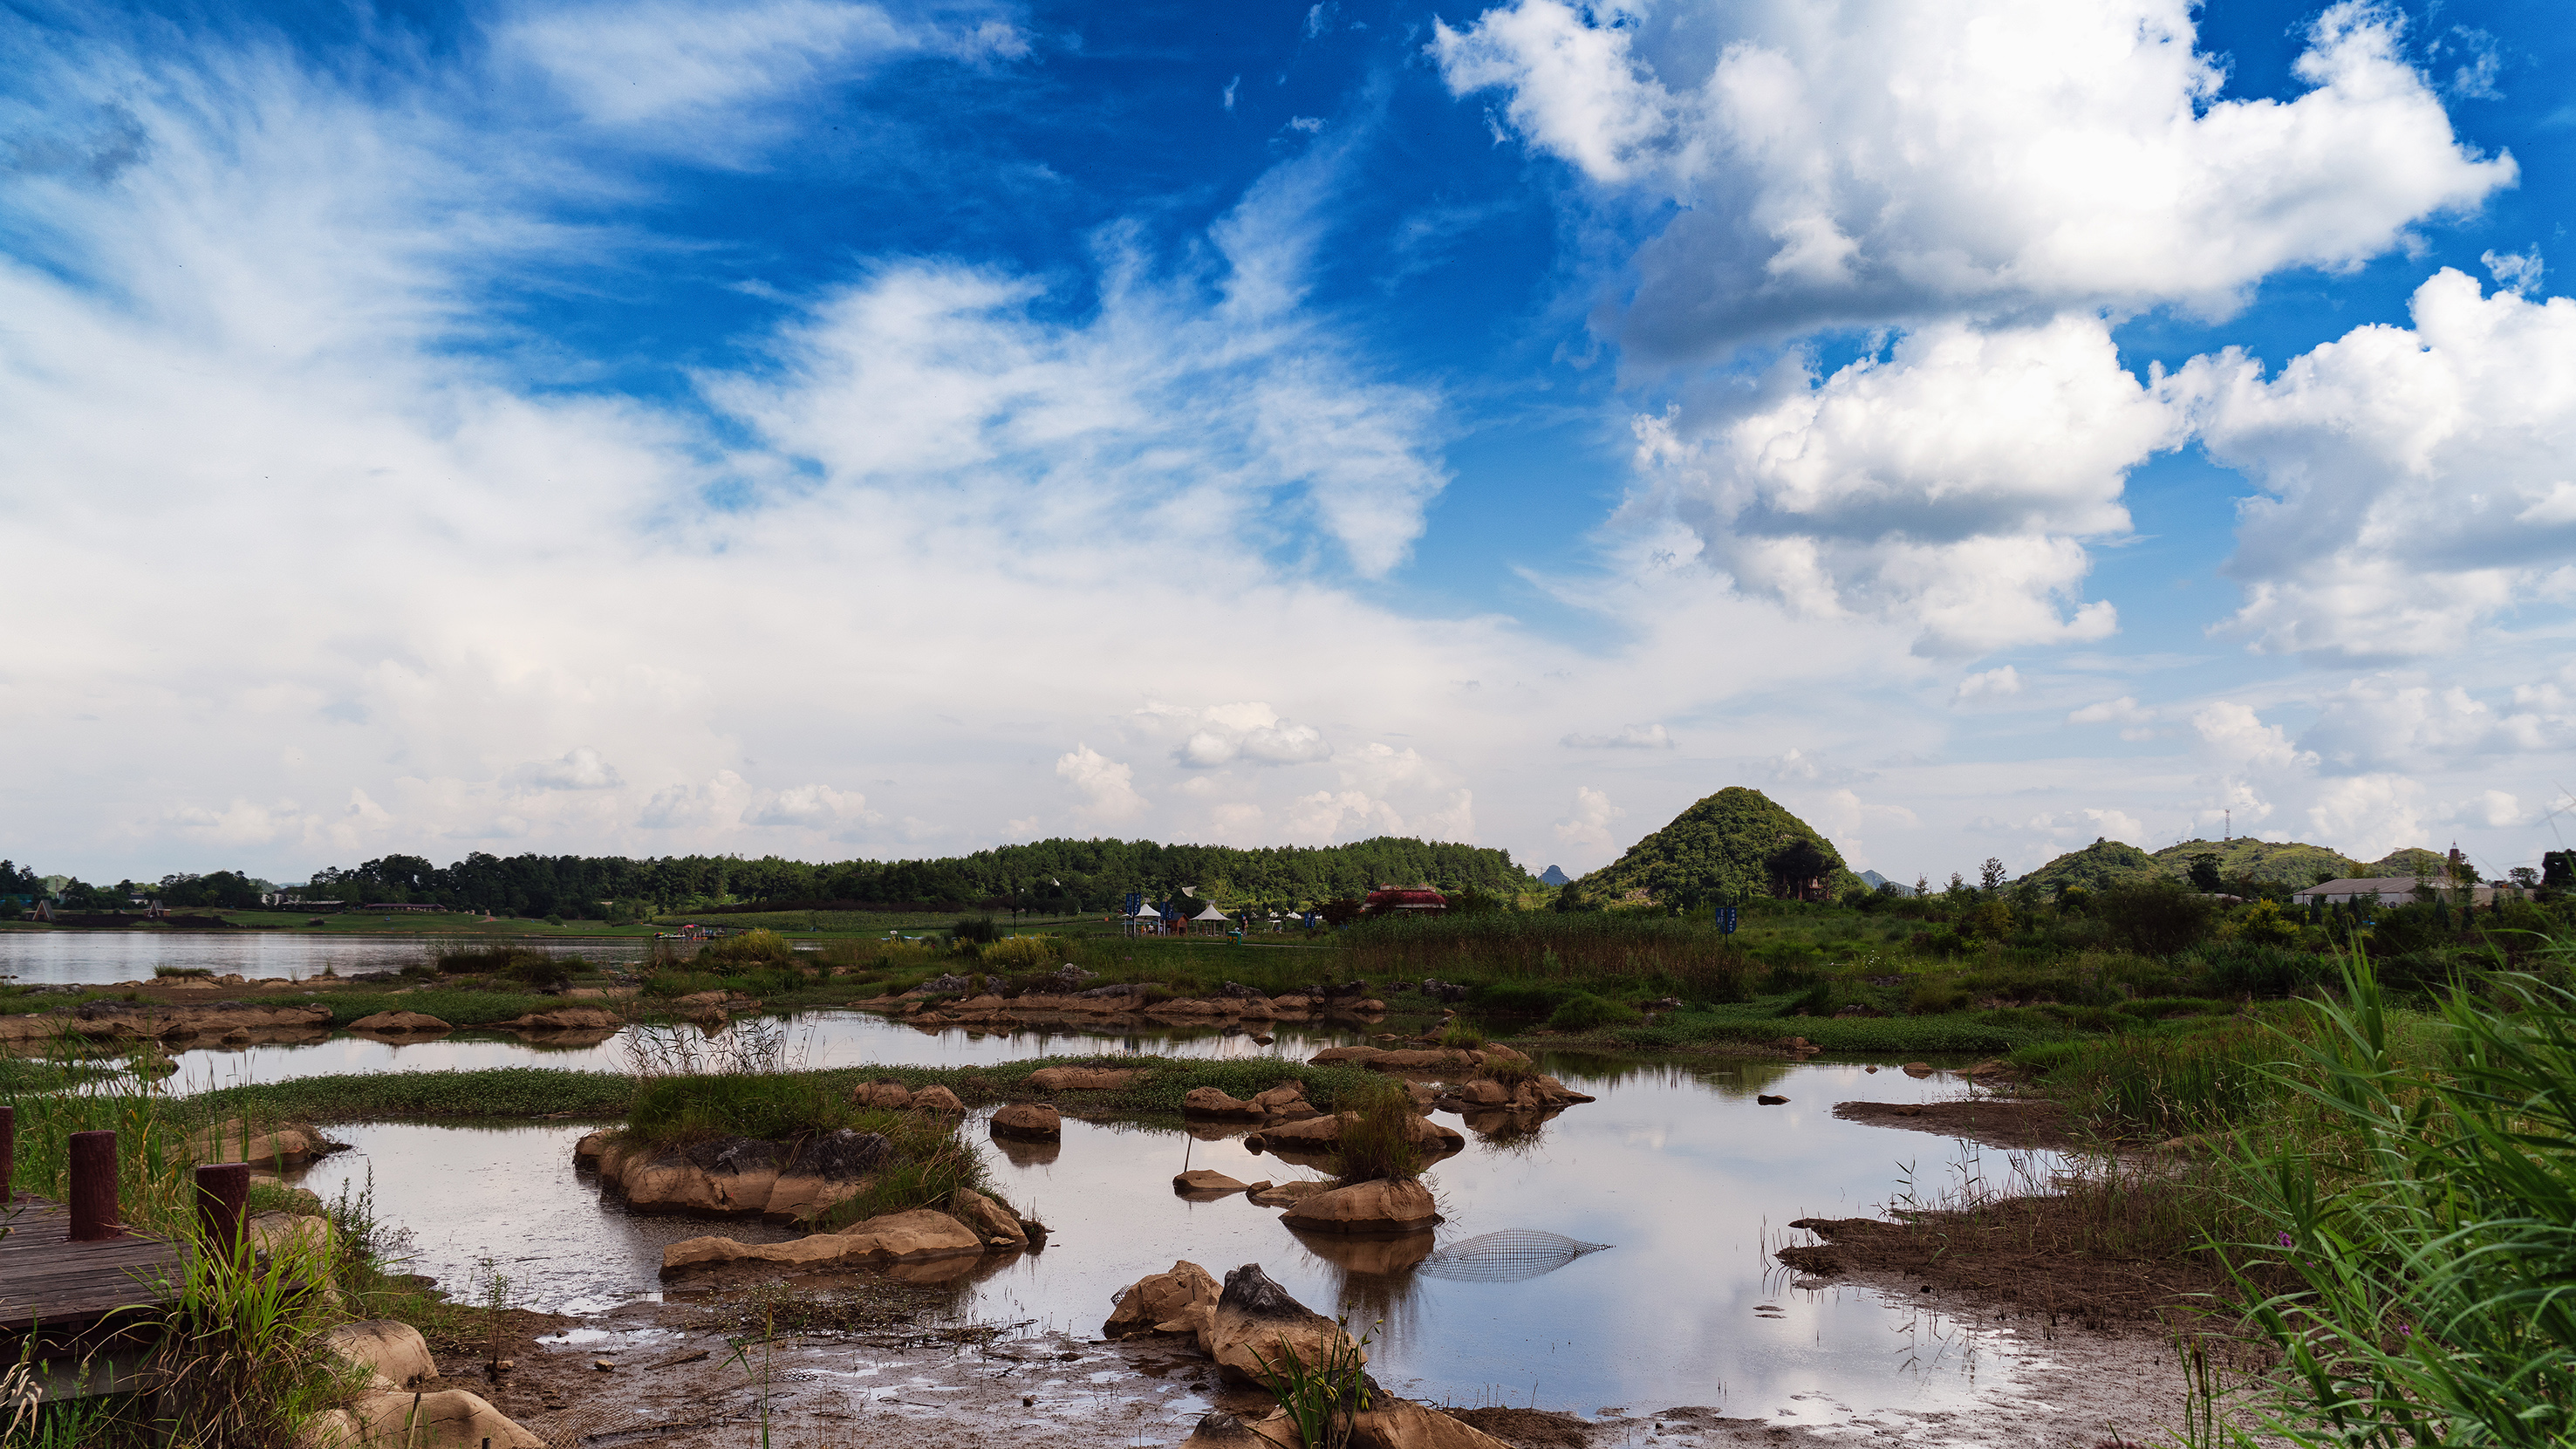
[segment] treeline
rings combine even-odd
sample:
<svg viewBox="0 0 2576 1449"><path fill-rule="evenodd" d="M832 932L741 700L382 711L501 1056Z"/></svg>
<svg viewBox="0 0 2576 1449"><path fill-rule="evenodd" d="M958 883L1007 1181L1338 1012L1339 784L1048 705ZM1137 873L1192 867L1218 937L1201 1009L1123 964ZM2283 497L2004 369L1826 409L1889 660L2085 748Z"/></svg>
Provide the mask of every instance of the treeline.
<svg viewBox="0 0 2576 1449"><path fill-rule="evenodd" d="M1383 884L1416 884L1501 895L1537 888L1534 879L1503 850L1380 836L1342 846L1247 848L1140 841L1054 839L939 859L811 863L771 857L683 856L652 858L474 854L443 868L417 856L391 855L347 869L326 868L300 893L308 900L428 903L516 916L613 919L739 903L821 901L932 909L1012 905L1074 912L1110 909L1132 890L1159 900L1185 886L1221 903L1299 904L1360 895Z"/></svg>

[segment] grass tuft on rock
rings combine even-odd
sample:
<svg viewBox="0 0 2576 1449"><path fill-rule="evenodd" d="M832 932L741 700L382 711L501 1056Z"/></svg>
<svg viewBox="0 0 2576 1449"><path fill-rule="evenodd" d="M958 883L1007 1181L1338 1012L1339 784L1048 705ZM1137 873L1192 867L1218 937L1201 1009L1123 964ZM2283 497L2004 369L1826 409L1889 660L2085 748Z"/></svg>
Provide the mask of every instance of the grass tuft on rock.
<svg viewBox="0 0 2576 1449"><path fill-rule="evenodd" d="M1424 1159L1414 1137L1416 1117L1405 1084L1388 1078L1374 1077L1337 1093L1333 1099L1334 1111L1356 1114L1356 1120L1345 1120L1331 1166L1336 1180L1341 1186L1379 1180L1408 1181L1418 1176Z"/></svg>

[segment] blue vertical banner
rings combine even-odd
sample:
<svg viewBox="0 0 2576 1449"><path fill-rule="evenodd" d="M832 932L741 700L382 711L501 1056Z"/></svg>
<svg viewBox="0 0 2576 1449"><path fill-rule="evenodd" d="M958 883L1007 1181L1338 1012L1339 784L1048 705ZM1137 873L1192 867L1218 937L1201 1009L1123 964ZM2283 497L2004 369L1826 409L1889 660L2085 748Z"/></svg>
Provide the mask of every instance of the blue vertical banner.
<svg viewBox="0 0 2576 1449"><path fill-rule="evenodd" d="M1131 892L1125 895L1123 914L1130 917L1137 915L1143 908L1143 896L1141 892Z"/></svg>
<svg viewBox="0 0 2576 1449"><path fill-rule="evenodd" d="M1717 908L1717 918L1723 933L1730 935L1737 930L1738 908L1731 905Z"/></svg>

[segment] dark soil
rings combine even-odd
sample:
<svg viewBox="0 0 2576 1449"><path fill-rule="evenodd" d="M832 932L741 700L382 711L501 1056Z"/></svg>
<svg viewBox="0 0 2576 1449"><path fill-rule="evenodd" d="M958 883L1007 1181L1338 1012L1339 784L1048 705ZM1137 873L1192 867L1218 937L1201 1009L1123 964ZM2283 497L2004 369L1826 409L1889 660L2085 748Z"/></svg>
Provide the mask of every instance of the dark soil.
<svg viewBox="0 0 2576 1449"><path fill-rule="evenodd" d="M1585 1449L1591 1442L1591 1426L1573 1415L1504 1407L1490 1407L1479 1409L1444 1409L1449 1416L1520 1449Z"/></svg>
<svg viewBox="0 0 2576 1449"><path fill-rule="evenodd" d="M2042 1098L1988 1098L1924 1103L1844 1102L1836 1105L1833 1115L1845 1120L1961 1138L2008 1150L2072 1150L2077 1144L2059 1104Z"/></svg>
<svg viewBox="0 0 2576 1449"><path fill-rule="evenodd" d="M1994 1200L1972 1212L1926 1212L1895 1222L1866 1218L1795 1220L1789 1227L1811 1231L1826 1243L1782 1248L1774 1255L1786 1265L1817 1277L1854 1276L1903 1293L1969 1296L2031 1316L2098 1329L2147 1322L2175 1322L2198 1313L2215 1312L2233 1284L2213 1253L2179 1244L2146 1242L2133 1249L2109 1248L2099 1215L2118 1206L2080 1195L2039 1195Z"/></svg>

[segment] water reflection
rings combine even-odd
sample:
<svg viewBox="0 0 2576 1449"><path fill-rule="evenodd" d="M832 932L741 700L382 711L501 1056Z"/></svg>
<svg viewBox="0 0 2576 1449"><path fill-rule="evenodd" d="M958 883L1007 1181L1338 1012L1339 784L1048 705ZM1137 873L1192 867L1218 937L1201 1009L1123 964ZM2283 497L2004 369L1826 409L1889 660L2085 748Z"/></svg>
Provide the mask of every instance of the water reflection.
<svg viewBox="0 0 2576 1449"><path fill-rule="evenodd" d="M1221 1058L1277 1056L1299 1062L1325 1048L1358 1040L1362 1033L1322 1028L1282 1028L1270 1048L1209 1028L1183 1027L1107 1034L1036 1030L996 1033L919 1027L863 1012L812 1012L777 1019L787 1026L790 1063L810 1069L872 1065L951 1067L988 1064L1054 1054L1135 1054ZM209 1042L177 1053L184 1083L196 1087L345 1073L405 1070L471 1070L520 1065L626 1072L631 1066L625 1031L595 1036L561 1033L527 1037L488 1032L464 1031L429 1039L347 1033L278 1033L296 1038L229 1045Z"/></svg>
<svg viewBox="0 0 2576 1449"><path fill-rule="evenodd" d="M650 959L655 943L647 937L488 937L296 935L262 931L168 931L128 928L109 931L0 931L0 973L24 984L104 985L153 977L155 966L202 967L252 978L279 977L298 980L322 974L326 966L342 975L375 970L397 970L451 948L485 948L501 944L604 963L629 963Z"/></svg>
<svg viewBox="0 0 2576 1449"><path fill-rule="evenodd" d="M1119 1288L1185 1258L1218 1273L1256 1261L1308 1304L1374 1330L1372 1371L1394 1390L1474 1403L1489 1384L1514 1383L1513 1403L1528 1403L1534 1378L1542 1407L1704 1404L1760 1415L1798 1403L1915 1410L1962 1406L1976 1377L2012 1372L2012 1354L1976 1346L1959 1325L1845 1286L1804 1289L1770 1255L1795 1217L1867 1215L1892 1198L1902 1173L1926 1196L2004 1170L1929 1137L1838 1121L1830 1109L1839 1099L1933 1100L1956 1088L1837 1065L1765 1065L1762 1084L1793 1099L1788 1107L1755 1107L1747 1090L1704 1072L1659 1070L1567 1079L1601 1100L1568 1110L1516 1151L1477 1140L1433 1170L1432 1186L1448 1220L1436 1234L1363 1240L1294 1232L1240 1195L1195 1203L1172 1194L1170 1179L1187 1165L1250 1181L1288 1176L1277 1157L1255 1157L1236 1136L1066 1120L1061 1143L996 1142L991 1159L997 1191L1053 1229L1045 1251L922 1270L935 1278L952 1274L972 1313L1094 1334ZM570 1170L574 1126L551 1124L490 1130L382 1125L340 1130L360 1148L313 1167L306 1182L326 1194L372 1170L380 1213L414 1233L422 1271L461 1287L484 1255L522 1276L535 1307L585 1309L656 1291L661 1245L710 1230L750 1235L781 1230L623 1215ZM1527 1278L1445 1275L1434 1255L1500 1232L1524 1230L1614 1246Z"/></svg>

